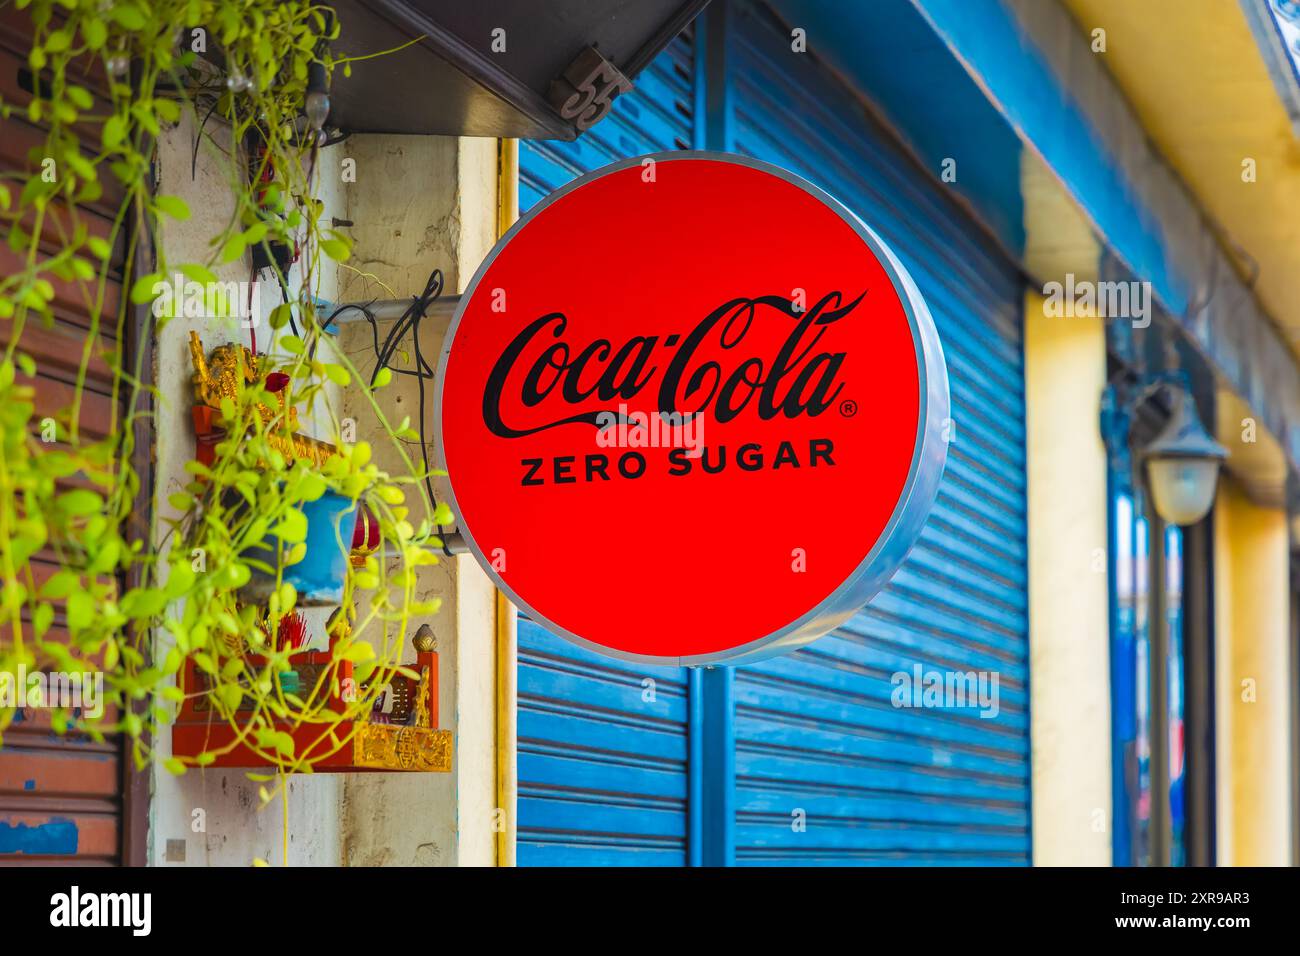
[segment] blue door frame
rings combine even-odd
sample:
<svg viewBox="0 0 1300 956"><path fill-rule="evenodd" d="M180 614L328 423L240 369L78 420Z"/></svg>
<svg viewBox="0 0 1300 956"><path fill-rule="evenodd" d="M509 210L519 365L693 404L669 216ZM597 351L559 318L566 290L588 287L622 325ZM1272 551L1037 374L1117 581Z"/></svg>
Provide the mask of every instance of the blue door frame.
<svg viewBox="0 0 1300 956"><path fill-rule="evenodd" d="M690 860L692 866L734 866L735 857L735 769L734 710L734 671L731 667L692 668L689 676L691 695L690 751L702 759L691 761L690 775L692 798L688 810L691 835ZM723 0L715 0L696 21L696 42L695 79L696 103L694 138L695 148L729 152L732 145L731 92L727 62L729 5Z"/></svg>

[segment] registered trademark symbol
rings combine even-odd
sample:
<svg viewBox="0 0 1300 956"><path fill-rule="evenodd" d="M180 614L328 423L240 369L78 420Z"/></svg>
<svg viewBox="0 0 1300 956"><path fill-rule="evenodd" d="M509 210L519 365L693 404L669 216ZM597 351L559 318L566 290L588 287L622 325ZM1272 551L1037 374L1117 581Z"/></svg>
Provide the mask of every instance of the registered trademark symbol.
<svg viewBox="0 0 1300 956"><path fill-rule="evenodd" d="M840 403L839 408L840 414L844 417L848 418L853 417L858 413L858 406L855 400L845 400Z"/></svg>

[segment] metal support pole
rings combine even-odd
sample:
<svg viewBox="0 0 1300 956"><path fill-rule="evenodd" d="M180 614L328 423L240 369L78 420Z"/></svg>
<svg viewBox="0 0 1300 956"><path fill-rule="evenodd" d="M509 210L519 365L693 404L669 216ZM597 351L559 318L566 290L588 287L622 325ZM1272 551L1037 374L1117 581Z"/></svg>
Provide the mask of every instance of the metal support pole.
<svg viewBox="0 0 1300 956"><path fill-rule="evenodd" d="M375 300L333 304L325 310L325 314L334 316L330 324L360 321L368 316L379 322L397 320L412 306L413 298L401 299ZM444 295L430 303L425 315L432 316L452 316L460 301L460 295Z"/></svg>
<svg viewBox="0 0 1300 956"><path fill-rule="evenodd" d="M1156 512L1152 495L1147 494L1150 562L1148 574L1150 654L1148 673L1151 706L1149 732L1151 805L1150 832L1151 866L1170 866L1172 835L1170 802L1169 692L1168 681L1169 635L1166 545L1165 524Z"/></svg>
<svg viewBox="0 0 1300 956"><path fill-rule="evenodd" d="M1188 866L1213 866L1215 862L1216 823L1215 790L1215 712L1212 549L1213 545L1213 515L1213 511L1206 519L1184 530L1185 669L1185 832L1186 862Z"/></svg>

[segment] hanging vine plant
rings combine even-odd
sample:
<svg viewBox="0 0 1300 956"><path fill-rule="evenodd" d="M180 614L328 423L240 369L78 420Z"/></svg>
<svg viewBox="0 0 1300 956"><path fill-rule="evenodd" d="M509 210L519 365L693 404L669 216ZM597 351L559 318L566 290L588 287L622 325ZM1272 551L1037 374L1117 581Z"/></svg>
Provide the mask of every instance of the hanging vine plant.
<svg viewBox="0 0 1300 956"><path fill-rule="evenodd" d="M326 7L292 0L16 0L30 14L32 95L26 104L0 102L4 117L18 113L45 132L21 173L0 173L0 222L22 268L0 279L0 427L0 673L39 669L104 674L108 707L102 716L67 709L53 712L57 731L128 735L138 770L155 757L159 734L186 700L178 675L189 665L204 677L198 693L211 720L232 727L235 736L221 747L166 759L171 773L211 764L237 746L284 774L308 770L347 743L348 722L369 713L380 689L395 677L412 619L436 609L415 599L416 567L436 561L437 528L450 517L428 497L428 475L404 450L420 436L406 424L389 424L373 394L392 377L385 367L368 384L321 330L314 303L322 262L348 258L348 238L324 227L311 178L321 140L319 86L348 64L328 51L339 28ZM174 275L203 284L217 281L213 269L258 255L287 294L271 315L262 355L250 349L225 392L212 396L210 454L187 465L189 485L168 497L172 518L133 523L147 485L133 467L137 425L149 420L151 403L173 400L150 387L142 349L104 349L101 332L112 328L117 343L148 341L148 327L126 334L148 312L158 333L170 316L152 304ZM228 148L220 152L236 213L211 239L207 261L173 262L165 243L165 220L190 217L184 200L152 192L150 171L158 136L188 115L196 129L220 127ZM342 549L358 512L378 531L374 551L346 575L328 655L314 686L288 681L299 597L289 578L307 550L308 514L323 500L335 500L333 536ZM54 323L55 287L74 289L89 318L71 402L53 421L37 418L31 379L40 369L23 347L24 331ZM347 441L336 405L342 388L361 392L404 465L396 475L378 468L365 441ZM80 425L88 369L102 360L111 370L114 416L105 439L86 435ZM92 231L84 208L119 194L108 236ZM299 249L298 292L291 293L282 250ZM118 268L131 280L114 313L106 310ZM316 423L315 453L304 453L298 416ZM355 679L355 694L340 692L345 670ZM56 564L53 574L37 573L36 558ZM207 39L204 57L194 51L196 34ZM15 714L0 708L0 734ZM304 727L320 745L302 746Z"/></svg>

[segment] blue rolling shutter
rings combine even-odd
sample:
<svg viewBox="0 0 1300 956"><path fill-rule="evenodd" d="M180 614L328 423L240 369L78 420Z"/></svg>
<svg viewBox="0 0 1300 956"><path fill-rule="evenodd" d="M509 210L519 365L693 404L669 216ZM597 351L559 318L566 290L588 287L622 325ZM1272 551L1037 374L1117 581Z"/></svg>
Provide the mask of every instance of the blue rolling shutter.
<svg viewBox="0 0 1300 956"><path fill-rule="evenodd" d="M803 650L735 672L735 859L740 864L1026 864L1030 854L1024 411L1020 274L925 171L916 167L846 88L808 54L791 54L788 35L759 7L732 3L737 15L728 45L735 149L803 174L855 210L890 243L926 294L949 364L955 434L938 503L918 546L887 588L846 626ZM518 860L521 865L685 865L688 859L688 699L686 671L619 663L571 645L520 619ZM692 139L692 55L689 36L680 38L637 81L637 90L577 143L522 142L519 201L523 210L571 178L625 156L691 145ZM972 710L904 710L891 706L891 675L918 664L928 671L993 671L999 675L999 715L983 720ZM655 680L655 702L642 701L645 679ZM703 766L696 776L717 775L721 768Z"/></svg>
<svg viewBox="0 0 1300 956"><path fill-rule="evenodd" d="M687 862L687 679L685 670L621 663L570 644L521 616L519 627L518 714L518 824L517 857L519 865L647 865L686 866ZM679 38L637 78L635 92L618 100L614 112L576 142L522 141L520 152L520 207L523 211L551 191L580 174L626 156L690 146L692 130L692 54L688 37Z"/></svg>
<svg viewBox="0 0 1300 956"><path fill-rule="evenodd" d="M518 864L553 866L685 866L687 862L687 693L685 669L624 664L571 644L521 616L519 623L518 718Z"/></svg>
<svg viewBox="0 0 1300 956"><path fill-rule="evenodd" d="M838 197L884 237L916 280L933 313L949 366L955 435L937 505L917 547L889 585L848 625L801 651L738 670L735 679L736 797L736 861L741 864L1027 864L1030 856L1025 451L1021 322L1022 286L1017 270L869 116L863 105L812 57L791 53L788 35L760 10L745 7L730 40L735 149L800 173ZM990 671L999 674L1000 713L982 720L974 710L896 709L891 704L891 675L919 664L927 671Z"/></svg>

